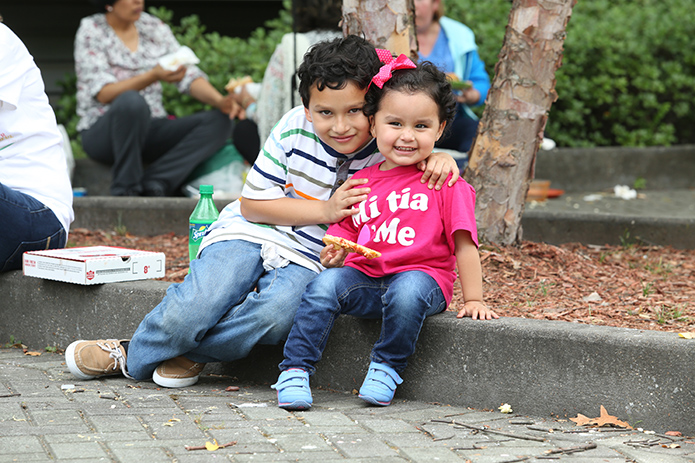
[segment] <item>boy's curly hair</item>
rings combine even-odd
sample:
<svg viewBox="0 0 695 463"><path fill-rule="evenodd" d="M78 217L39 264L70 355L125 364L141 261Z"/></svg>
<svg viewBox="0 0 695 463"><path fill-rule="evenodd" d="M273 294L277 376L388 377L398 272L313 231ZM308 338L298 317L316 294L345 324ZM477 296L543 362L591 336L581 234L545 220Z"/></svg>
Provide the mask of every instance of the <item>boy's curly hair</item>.
<svg viewBox="0 0 695 463"><path fill-rule="evenodd" d="M320 92L325 88L343 89L349 80L362 89L366 89L372 78L379 70L381 63L376 53L374 46L359 36L351 35L346 37L318 43L306 53L297 73L300 80L299 91L304 106L308 107L310 99L310 89L315 86Z"/></svg>
<svg viewBox="0 0 695 463"><path fill-rule="evenodd" d="M424 92L436 103L439 109L439 122L446 121L448 128L456 112L456 100L446 75L429 61L420 62L415 69L403 69L394 71L391 78L385 82L382 89L375 85L371 85L365 96L365 104L362 112L367 116L373 116L378 110L384 94L389 91L399 91L411 93L418 92Z"/></svg>

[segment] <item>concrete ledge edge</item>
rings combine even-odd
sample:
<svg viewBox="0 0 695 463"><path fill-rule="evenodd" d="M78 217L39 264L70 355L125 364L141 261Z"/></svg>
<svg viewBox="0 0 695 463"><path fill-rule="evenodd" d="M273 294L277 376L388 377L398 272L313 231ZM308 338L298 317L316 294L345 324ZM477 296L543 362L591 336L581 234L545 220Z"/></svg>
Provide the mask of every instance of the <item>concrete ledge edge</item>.
<svg viewBox="0 0 695 463"><path fill-rule="evenodd" d="M604 245L624 245L632 243L665 246L670 246L677 249L695 249L695 219L685 218L667 218L641 217L625 215L597 215L577 213L548 212L528 210L522 217L522 235L524 240L557 244L576 242L585 244Z"/></svg>
<svg viewBox="0 0 695 463"><path fill-rule="evenodd" d="M690 435L695 434L692 412L695 408L695 351L691 342L681 339L674 333L591 326L565 322L512 318L491 321L457 320L452 312L428 318L423 328L416 352L404 374L405 383L398 390L397 399L412 399L491 409L510 402L518 413L566 416L597 413L600 405L642 427L663 430L676 429ZM64 348L74 339L129 338L143 317L162 299L169 283L149 280L93 286L83 286L25 277L19 272L0 273L0 290L7 298L0 311L4 322L0 328L0 339L9 340L10 334L33 348L54 345ZM369 353L380 332L380 322L340 316L333 330L324 356L312 381L312 386L348 390L359 388L369 361ZM208 365L205 371L231 375L241 380L269 384L276 379L282 352L280 346L259 346L248 358L234 362Z"/></svg>

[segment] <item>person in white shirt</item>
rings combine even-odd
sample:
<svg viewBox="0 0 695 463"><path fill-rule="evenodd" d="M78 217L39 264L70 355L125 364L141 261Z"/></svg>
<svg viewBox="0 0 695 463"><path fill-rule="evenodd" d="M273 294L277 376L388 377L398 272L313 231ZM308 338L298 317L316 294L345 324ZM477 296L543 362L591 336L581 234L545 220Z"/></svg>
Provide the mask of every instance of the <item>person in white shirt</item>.
<svg viewBox="0 0 695 463"><path fill-rule="evenodd" d="M72 190L63 147L63 141L57 125L55 115L49 104L41 74L31 55L24 44L6 25L0 23L0 225L0 271L21 269L23 252L32 250L62 248L66 245L69 226L74 219Z"/></svg>

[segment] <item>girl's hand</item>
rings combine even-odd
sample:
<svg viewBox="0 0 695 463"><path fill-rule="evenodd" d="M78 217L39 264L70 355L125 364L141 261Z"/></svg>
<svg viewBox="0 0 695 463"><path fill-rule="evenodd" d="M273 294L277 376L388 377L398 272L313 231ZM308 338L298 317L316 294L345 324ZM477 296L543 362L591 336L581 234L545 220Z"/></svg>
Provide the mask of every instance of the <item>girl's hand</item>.
<svg viewBox="0 0 695 463"><path fill-rule="evenodd" d="M169 71L163 68L158 64L153 68L153 71L157 79L157 80L172 83L178 82L182 80L185 76L186 70L186 66L180 66L177 70L173 71Z"/></svg>
<svg viewBox="0 0 695 463"><path fill-rule="evenodd" d="M420 162L417 166L419 170L424 171L420 181L424 183L428 182L428 188L433 189L440 190L451 173L452 175L451 179L448 183L448 186L453 186L459 178L459 169L453 157L446 153L440 152L434 152L427 159Z"/></svg>
<svg viewBox="0 0 695 463"><path fill-rule="evenodd" d="M487 307L483 302L479 301L469 301L465 302L463 307L458 313L456 318L462 318L469 315L472 319L489 320L493 318L498 319L499 317L496 313Z"/></svg>
<svg viewBox="0 0 695 463"><path fill-rule="evenodd" d="M329 200L325 201L324 206L324 212L326 219L326 223L334 223L339 221L346 217L354 215L359 212L358 208L352 208L352 206L366 200L371 188L357 188L367 183L368 179L364 178L354 179L351 178L338 188Z"/></svg>
<svg viewBox="0 0 695 463"><path fill-rule="evenodd" d="M342 267L347 256L348 252L343 248L334 249L336 248L332 244L325 247L320 254L320 259L321 263L324 267L329 268Z"/></svg>

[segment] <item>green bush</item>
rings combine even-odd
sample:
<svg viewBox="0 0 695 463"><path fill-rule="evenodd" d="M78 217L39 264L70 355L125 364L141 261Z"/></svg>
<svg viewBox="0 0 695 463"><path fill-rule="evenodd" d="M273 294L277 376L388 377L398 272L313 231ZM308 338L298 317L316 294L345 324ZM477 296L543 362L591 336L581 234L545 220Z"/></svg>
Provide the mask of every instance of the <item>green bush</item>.
<svg viewBox="0 0 695 463"><path fill-rule="evenodd" d="M559 98L551 107L546 132L561 146L641 146L695 143L695 134L691 129L695 124L695 54L691 43L695 34L695 10L691 6L692 0L580 0L576 5L567 28L563 63L556 76L556 88ZM229 78L248 74L260 81L269 58L283 34L291 30L289 1L285 0L280 17L255 30L249 39L234 38L206 32L196 15L183 18L179 26L171 24L172 13L164 8L148 10L170 24L181 44L190 46L201 60L200 68L206 72L215 87L222 90ZM492 79L496 62L502 44L511 6L510 0L445 0L447 16L460 21L474 29L481 56ZM173 86L166 85L164 92L165 107L172 115L183 116L203 109L203 105L187 96L179 94ZM74 139L76 118L74 111L74 76L66 76L58 117Z"/></svg>
<svg viewBox="0 0 695 463"><path fill-rule="evenodd" d="M692 128L695 124L695 59L692 45L695 34L695 16L691 0L592 0L578 3L568 27L564 65L558 74L557 86L560 97L550 115L550 129L559 142L566 145L609 145L642 146L693 143L695 139Z"/></svg>
<svg viewBox="0 0 695 463"><path fill-rule="evenodd" d="M692 0L579 0L574 8L567 30L563 63L556 76L556 89L559 97L551 109L546 132L562 146L641 146L695 143L695 134L691 129L695 124L695 55L692 44L695 36L695 11L692 7ZM481 54L491 75L501 46L511 4L508 0L488 0L481 2L466 0L446 0L447 15L466 24L474 30Z"/></svg>

